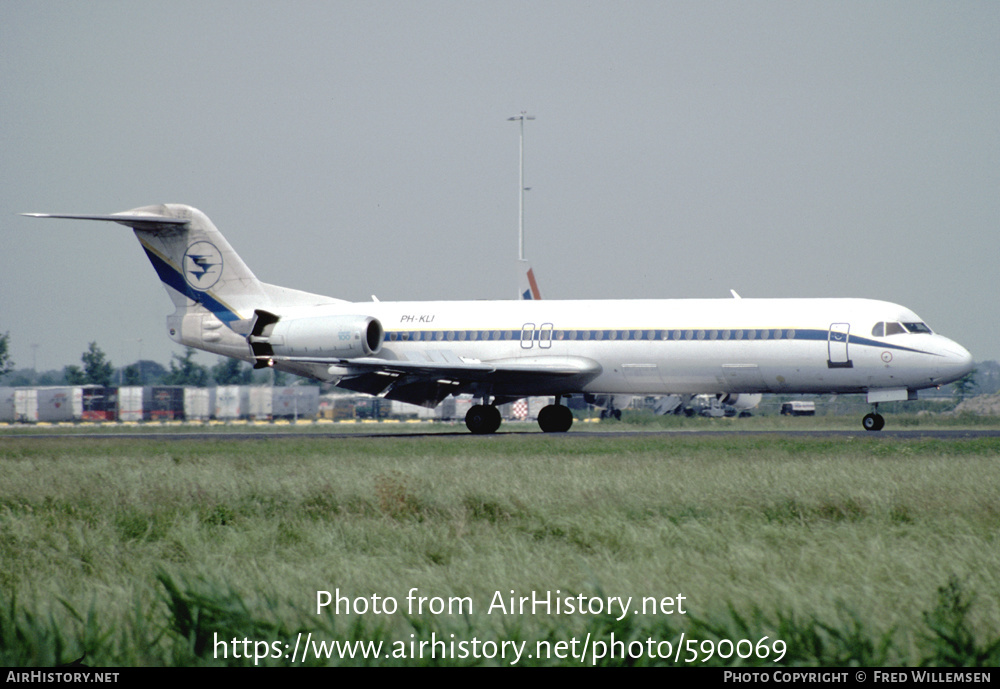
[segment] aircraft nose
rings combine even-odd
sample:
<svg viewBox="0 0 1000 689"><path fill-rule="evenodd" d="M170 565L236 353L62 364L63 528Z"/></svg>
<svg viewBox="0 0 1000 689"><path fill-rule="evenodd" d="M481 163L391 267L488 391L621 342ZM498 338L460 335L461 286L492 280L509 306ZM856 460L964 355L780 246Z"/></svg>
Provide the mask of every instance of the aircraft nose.
<svg viewBox="0 0 1000 689"><path fill-rule="evenodd" d="M944 353L946 358L945 373L950 381L957 380L971 372L975 367L971 353L959 344L949 340L945 348Z"/></svg>

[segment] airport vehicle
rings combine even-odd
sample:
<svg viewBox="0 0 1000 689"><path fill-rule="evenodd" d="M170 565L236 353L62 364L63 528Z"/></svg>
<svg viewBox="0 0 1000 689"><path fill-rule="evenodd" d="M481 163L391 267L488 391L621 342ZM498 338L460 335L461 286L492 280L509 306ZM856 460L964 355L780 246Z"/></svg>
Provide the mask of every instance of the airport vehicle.
<svg viewBox="0 0 1000 689"><path fill-rule="evenodd" d="M782 403L780 411L780 415L803 416L811 416L816 414L816 406L814 401L805 401L797 400Z"/></svg>
<svg viewBox="0 0 1000 689"><path fill-rule="evenodd" d="M468 411L465 423L473 433L494 433L500 426L496 405L528 396L555 395L555 403L540 410L537 423L546 432L565 432L572 426L572 413L560 400L577 394L725 394L735 403L739 395L761 393L863 393L874 408L863 420L865 430L881 430L885 421L876 408L880 402L915 399L917 391L955 381L973 369L971 354L960 345L932 331L912 310L889 302L853 298L725 299L642 300L529 300L429 302L352 302L271 285L258 280L204 213L187 205L169 204L138 208L113 215L27 214L38 217L112 221L132 228L177 309L167 319L168 334L177 343L330 382L347 389L432 407L451 394L469 393L482 400Z"/></svg>
<svg viewBox="0 0 1000 689"><path fill-rule="evenodd" d="M713 418L728 417L737 417L744 418L752 415L750 410L757 407L762 397L761 393L753 394L744 393L733 396L732 403L730 403L731 396L722 394L710 395L695 395L682 406L684 415L692 416L697 415Z"/></svg>

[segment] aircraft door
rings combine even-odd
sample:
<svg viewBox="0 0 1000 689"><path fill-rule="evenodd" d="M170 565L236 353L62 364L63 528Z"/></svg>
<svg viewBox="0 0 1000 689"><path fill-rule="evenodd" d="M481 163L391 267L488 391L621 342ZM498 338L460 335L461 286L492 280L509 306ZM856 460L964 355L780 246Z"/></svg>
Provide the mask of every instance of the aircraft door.
<svg viewBox="0 0 1000 689"><path fill-rule="evenodd" d="M534 347L535 329L536 327L534 323L525 323L522 327L520 342L521 349L530 349Z"/></svg>
<svg viewBox="0 0 1000 689"><path fill-rule="evenodd" d="M846 323L835 323L830 326L828 337L828 368L852 368L853 364L849 357L849 336L850 324Z"/></svg>
<svg viewBox="0 0 1000 689"><path fill-rule="evenodd" d="M548 349L552 347L553 323L543 323L540 328L539 332L538 343L539 348L544 349Z"/></svg>

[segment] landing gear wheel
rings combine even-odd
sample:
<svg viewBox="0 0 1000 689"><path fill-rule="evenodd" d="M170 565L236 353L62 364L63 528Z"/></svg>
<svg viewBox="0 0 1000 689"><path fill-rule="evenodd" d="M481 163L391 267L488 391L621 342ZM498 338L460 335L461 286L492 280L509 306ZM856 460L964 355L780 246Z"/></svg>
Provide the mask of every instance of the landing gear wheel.
<svg viewBox="0 0 1000 689"><path fill-rule="evenodd" d="M478 404L472 406L467 413L465 420L468 429L474 434L489 434L494 433L499 429L502 419L499 411L495 406Z"/></svg>
<svg viewBox="0 0 1000 689"><path fill-rule="evenodd" d="M541 409L538 415L538 424L543 432L567 432L573 424L573 416L571 410L567 407L560 405L547 405Z"/></svg>
<svg viewBox="0 0 1000 689"><path fill-rule="evenodd" d="M487 407L490 422L489 433L494 433L501 427L502 419L499 409L495 406L491 405Z"/></svg>
<svg viewBox="0 0 1000 689"><path fill-rule="evenodd" d="M884 417L876 413L869 413L863 417L863 426L866 431L881 431L885 423Z"/></svg>

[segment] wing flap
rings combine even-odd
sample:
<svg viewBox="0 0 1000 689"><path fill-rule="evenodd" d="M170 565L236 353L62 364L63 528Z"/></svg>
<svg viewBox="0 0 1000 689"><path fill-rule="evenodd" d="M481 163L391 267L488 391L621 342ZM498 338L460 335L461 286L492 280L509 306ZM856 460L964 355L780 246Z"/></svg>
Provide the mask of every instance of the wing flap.
<svg viewBox="0 0 1000 689"><path fill-rule="evenodd" d="M376 396L380 394L393 384L397 378L393 376L386 376L371 372L354 375L345 376L338 381L337 386L350 390Z"/></svg>
<svg viewBox="0 0 1000 689"><path fill-rule="evenodd" d="M329 363L329 374L339 377L338 387L429 407L433 407L450 394L469 392L484 385L498 395L509 395L513 391L528 390L513 397L521 397L527 394L558 394L563 382L572 379L591 379L599 375L602 369L596 361L582 357L536 357L480 362L423 362L397 361L371 357L348 360L321 360L303 357L275 357L275 362L318 363Z"/></svg>

